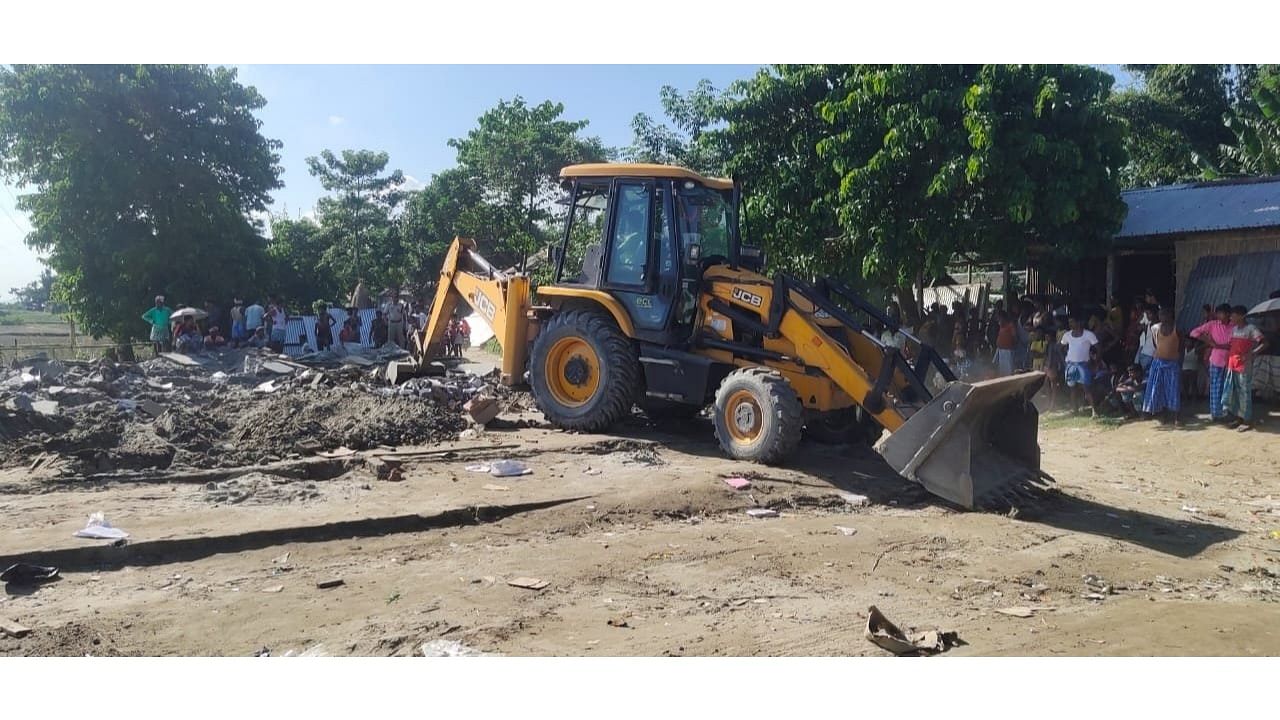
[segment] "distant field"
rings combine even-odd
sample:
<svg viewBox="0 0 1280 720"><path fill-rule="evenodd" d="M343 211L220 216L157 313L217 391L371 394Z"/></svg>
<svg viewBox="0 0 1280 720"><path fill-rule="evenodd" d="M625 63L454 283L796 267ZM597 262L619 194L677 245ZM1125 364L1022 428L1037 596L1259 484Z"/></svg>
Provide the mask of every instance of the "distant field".
<svg viewBox="0 0 1280 720"><path fill-rule="evenodd" d="M65 319L60 315L42 311L34 311L12 307L0 307L0 326L45 325L66 325Z"/></svg>
<svg viewBox="0 0 1280 720"><path fill-rule="evenodd" d="M70 323L59 314L0 306L0 364L6 364L16 359L22 359L43 353L52 358L65 359L89 359L101 356L112 344L106 339L98 340L82 335L77 335L73 348ZM149 358L150 352L146 343L140 343L135 346L135 353Z"/></svg>

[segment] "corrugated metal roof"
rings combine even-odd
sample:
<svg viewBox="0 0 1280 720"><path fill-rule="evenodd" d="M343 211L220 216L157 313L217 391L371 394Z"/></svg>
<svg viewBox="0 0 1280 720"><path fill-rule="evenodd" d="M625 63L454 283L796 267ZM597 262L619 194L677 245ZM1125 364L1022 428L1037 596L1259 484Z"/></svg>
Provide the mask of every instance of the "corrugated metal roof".
<svg viewBox="0 0 1280 720"><path fill-rule="evenodd" d="M1180 329L1188 331L1200 323L1202 305L1215 306L1224 302L1251 307L1267 298L1270 292L1280 288L1280 252L1264 252L1236 255L1205 256L1198 260L1189 277L1177 323Z"/></svg>
<svg viewBox="0 0 1280 720"><path fill-rule="evenodd" d="M1280 226L1280 177L1175 185L1126 191L1121 194L1128 207L1128 214L1116 238L1133 238L1193 232Z"/></svg>

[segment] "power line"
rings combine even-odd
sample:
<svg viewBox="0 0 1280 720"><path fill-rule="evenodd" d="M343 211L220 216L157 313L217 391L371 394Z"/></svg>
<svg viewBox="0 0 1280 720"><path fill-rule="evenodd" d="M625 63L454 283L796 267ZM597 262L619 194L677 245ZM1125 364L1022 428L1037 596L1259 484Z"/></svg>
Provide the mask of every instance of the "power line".
<svg viewBox="0 0 1280 720"><path fill-rule="evenodd" d="M3 210L5 215L21 233L26 233L30 232L30 229L24 229L8 209L3 206L0 206L0 210ZM7 195L14 201L15 210L17 206L17 199L10 188L7 185L3 185Z"/></svg>

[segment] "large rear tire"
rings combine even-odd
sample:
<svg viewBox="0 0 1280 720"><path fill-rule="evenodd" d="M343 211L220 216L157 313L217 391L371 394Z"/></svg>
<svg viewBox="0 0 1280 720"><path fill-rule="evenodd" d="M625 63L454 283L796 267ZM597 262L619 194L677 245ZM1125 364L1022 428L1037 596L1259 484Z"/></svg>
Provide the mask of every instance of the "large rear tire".
<svg viewBox="0 0 1280 720"><path fill-rule="evenodd" d="M795 391L780 373L766 368L742 368L728 375L717 390L714 408L715 434L723 450L735 459L764 463L778 462L786 458L799 444L804 426L803 406Z"/></svg>
<svg viewBox="0 0 1280 720"><path fill-rule="evenodd" d="M530 384L536 405L554 427L585 432L600 432L630 413L640 381L639 362L631 341L620 329L611 316L595 310L569 310L553 316L535 338L530 363Z"/></svg>

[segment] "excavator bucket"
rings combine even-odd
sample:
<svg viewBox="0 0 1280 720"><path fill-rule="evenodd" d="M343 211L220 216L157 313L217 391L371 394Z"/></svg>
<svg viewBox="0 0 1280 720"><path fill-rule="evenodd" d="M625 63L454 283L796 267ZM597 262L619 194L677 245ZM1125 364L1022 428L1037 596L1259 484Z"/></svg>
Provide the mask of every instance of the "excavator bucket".
<svg viewBox="0 0 1280 720"><path fill-rule="evenodd" d="M970 509L993 506L1009 499L1042 479L1038 441L1038 412L1031 400L1044 383L1045 377L1042 372L1032 372L973 383L953 381L929 403L911 416L896 432L884 434L874 447L895 470L908 479L920 483L931 493Z"/></svg>

